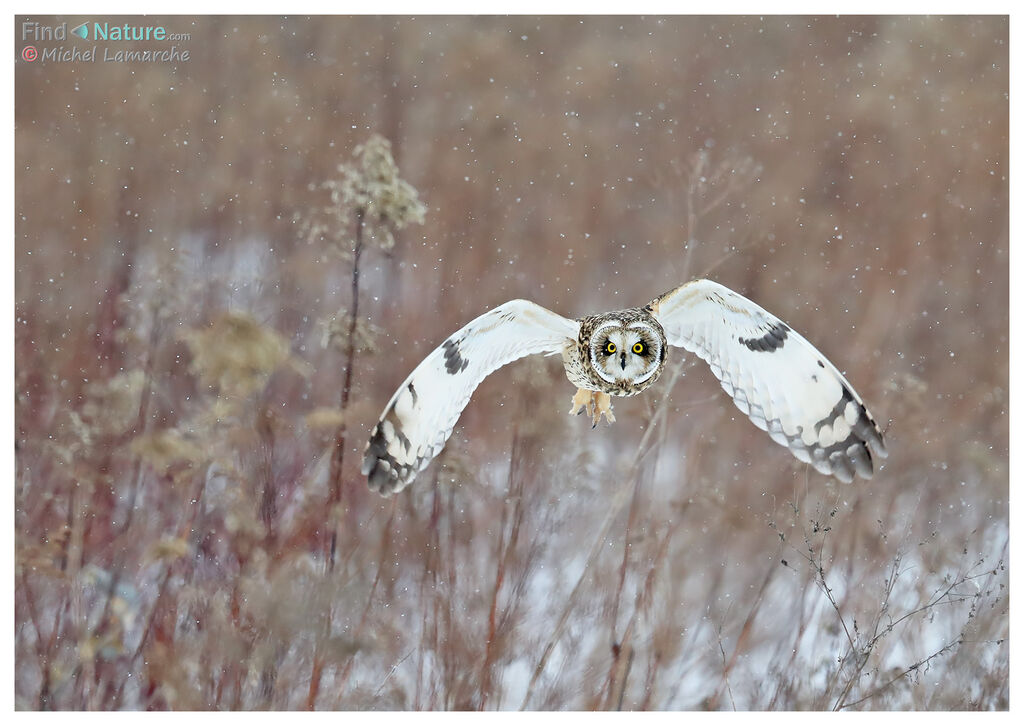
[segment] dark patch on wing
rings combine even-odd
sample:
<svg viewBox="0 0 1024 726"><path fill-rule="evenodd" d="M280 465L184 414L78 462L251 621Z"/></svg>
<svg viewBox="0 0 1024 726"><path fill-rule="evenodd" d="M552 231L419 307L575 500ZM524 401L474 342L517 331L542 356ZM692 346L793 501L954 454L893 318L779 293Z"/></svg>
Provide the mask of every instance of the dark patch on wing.
<svg viewBox="0 0 1024 726"><path fill-rule="evenodd" d="M868 479L872 476L874 467L873 456L868 444L874 445L881 456L885 457L885 449L876 425L864 406L847 386L843 385L840 399L827 416L815 424L815 435L819 434L822 427L826 425L833 426L838 419L844 418L847 405L852 402L857 410L857 420L850 427L850 433L844 438L828 446L814 445L804 449L809 453L813 466L824 473L830 473L845 482L850 483L855 475ZM790 447L804 447L801 436L791 438Z"/></svg>
<svg viewBox="0 0 1024 726"><path fill-rule="evenodd" d="M415 406L418 400L418 395L416 391L412 382L410 381L407 387L411 395L412 399L412 405Z"/></svg>
<svg viewBox="0 0 1024 726"><path fill-rule="evenodd" d="M391 423L392 428L395 437L402 446L408 455L411 448L411 442L408 437L404 434L402 422L397 415L393 404L385 415L383 420Z"/></svg>
<svg viewBox="0 0 1024 726"><path fill-rule="evenodd" d="M403 447L407 453L411 450L411 442L405 434L400 430L396 429L395 433L397 438L399 442Z"/></svg>
<svg viewBox="0 0 1024 726"><path fill-rule="evenodd" d="M783 323L777 321L762 337L750 339L739 338L738 341L752 351L773 352L783 346L788 334L790 328Z"/></svg>
<svg viewBox="0 0 1024 726"><path fill-rule="evenodd" d="M820 420L815 425L815 433L818 434L824 425L832 425L835 420L845 416L845 409L848 402L854 401L851 391L843 384L841 397L830 413ZM864 407L858 404L854 404L858 406L860 416L864 416Z"/></svg>
<svg viewBox="0 0 1024 726"><path fill-rule="evenodd" d="M814 424L815 441L810 444L804 443L804 426L797 426L794 434L787 433L778 419L767 420L761 407L756 402L748 402L742 390L737 388L734 392L734 403L750 417L754 424L768 432L774 441L789 448L796 458L811 465L821 473L834 476L841 481L849 483L857 476L867 479L871 479L874 469L874 455L885 457L886 453L881 434L867 410L848 386L843 384L839 401L826 416ZM844 438L823 446L820 437L821 429L827 425L834 428L836 421L840 419L847 421L846 408L852 402L856 408L857 419Z"/></svg>
<svg viewBox="0 0 1024 726"><path fill-rule="evenodd" d="M848 437L827 447L819 446L810 447L809 451L812 465L820 472L833 475L845 483L851 483L856 474L867 480L873 476L873 462L871 453L865 442L858 439L852 432Z"/></svg>
<svg viewBox="0 0 1024 726"><path fill-rule="evenodd" d="M409 467L403 467L387 450L387 440L379 423L373 431L364 456L363 470L367 476L369 488L382 494L389 494L399 489Z"/></svg>
<svg viewBox="0 0 1024 726"><path fill-rule="evenodd" d="M460 342L450 339L445 341L443 345L446 371L450 374L454 375L466 369L469 364L468 360L461 355L459 347Z"/></svg>
<svg viewBox="0 0 1024 726"><path fill-rule="evenodd" d="M403 488L416 472L417 458L413 458L411 463L401 463L388 449L389 440L384 431L384 422L390 422L395 439L408 455L412 447L411 441L404 433L393 406L385 414L381 421L375 426L365 451L362 470L367 477L370 489L387 496Z"/></svg>

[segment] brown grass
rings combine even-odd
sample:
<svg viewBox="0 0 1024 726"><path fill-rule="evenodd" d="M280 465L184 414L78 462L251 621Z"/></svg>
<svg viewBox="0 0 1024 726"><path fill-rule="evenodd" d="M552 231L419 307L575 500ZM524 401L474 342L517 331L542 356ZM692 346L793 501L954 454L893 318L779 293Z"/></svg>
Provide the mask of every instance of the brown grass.
<svg viewBox="0 0 1024 726"><path fill-rule="evenodd" d="M1003 709L1008 708L1008 22L1006 18L298 18L172 18L164 25L192 35L187 64L16 64L15 698L18 709ZM697 275L710 275L779 314L838 363L886 427L890 455L873 480L844 486L801 465L741 417L700 362L682 356L647 395L616 403L617 424L595 428L565 416L572 390L554 359L523 359L481 384L442 456L409 490L387 501L369 492L358 470L366 435L398 382L450 332L489 307L522 296L570 316L637 304ZM359 203L330 193L374 133L388 139L400 172L427 207L421 225L384 216L357 256Z"/></svg>

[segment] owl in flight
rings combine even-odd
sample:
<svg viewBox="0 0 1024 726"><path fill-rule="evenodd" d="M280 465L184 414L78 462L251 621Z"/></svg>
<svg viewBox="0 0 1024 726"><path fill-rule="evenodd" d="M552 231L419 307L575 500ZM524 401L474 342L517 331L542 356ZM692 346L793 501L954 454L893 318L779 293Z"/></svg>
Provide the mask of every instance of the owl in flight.
<svg viewBox="0 0 1024 726"><path fill-rule="evenodd" d="M371 434L361 467L371 489L386 496L406 488L442 449L475 389L488 374L513 361L531 354L561 355L568 380L577 387L570 413L586 411L595 426L603 415L613 423L611 396L635 396L653 384L664 372L669 345L684 348L706 361L735 405L771 438L822 473L850 483L855 474L869 479L873 472L872 455L886 457L882 431L846 379L817 349L775 316L730 289L707 279L683 284L642 307L599 314L572 321L527 300L513 300L484 313L444 341L417 366L392 397Z"/></svg>

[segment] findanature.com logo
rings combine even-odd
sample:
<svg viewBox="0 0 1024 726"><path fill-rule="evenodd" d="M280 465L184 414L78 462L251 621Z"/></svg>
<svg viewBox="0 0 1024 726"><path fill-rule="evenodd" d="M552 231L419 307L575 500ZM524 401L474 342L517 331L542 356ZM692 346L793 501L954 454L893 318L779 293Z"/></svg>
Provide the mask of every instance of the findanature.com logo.
<svg viewBox="0 0 1024 726"><path fill-rule="evenodd" d="M23 61L32 62L39 60L44 63L91 62L181 62L190 60L190 51L174 45L156 49L131 49L94 45L90 48L57 46L39 47L30 43L64 42L73 38L109 43L160 42L188 42L191 34L170 32L162 25L111 24L107 22L84 22L69 28L67 21L52 26L33 21L23 21L20 28L23 45L20 55Z"/></svg>

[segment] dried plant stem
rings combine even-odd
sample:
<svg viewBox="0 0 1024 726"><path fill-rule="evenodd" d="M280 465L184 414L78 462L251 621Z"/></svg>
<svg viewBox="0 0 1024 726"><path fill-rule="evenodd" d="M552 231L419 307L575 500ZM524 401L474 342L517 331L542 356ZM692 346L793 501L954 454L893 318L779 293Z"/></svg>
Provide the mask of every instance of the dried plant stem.
<svg viewBox="0 0 1024 726"><path fill-rule="evenodd" d="M304 708L309 711L315 710L321 680L325 663L325 659L321 649L320 644L326 641L326 637L321 636L316 649L313 655L312 661L313 661L309 687L307 693L306 702ZM329 608L324 618L323 626L326 626L329 636L329 629L333 610Z"/></svg>
<svg viewBox="0 0 1024 726"><path fill-rule="evenodd" d="M351 391L351 385L354 363L356 332L359 310L360 259L364 248L363 238L365 210L361 208L356 211L355 240L351 285L351 315L349 326L346 353L346 366L341 397L341 404L343 411L347 406Z"/></svg>
<svg viewBox="0 0 1024 726"><path fill-rule="evenodd" d="M635 621L640 605L641 592L637 597L636 607L621 639L616 634L622 597L624 590L632 546L633 532L639 511L642 476L634 476L634 486L623 539L623 550L618 582L610 618L610 638L612 653L612 664L609 676L608 698L605 704L606 709L614 708L620 711L627 677L634 658L634 651L631 643Z"/></svg>
<svg viewBox="0 0 1024 726"><path fill-rule="evenodd" d="M764 596L768 586L777 571L777 568L768 568L759 588L755 599L742 625L731 654L727 660L720 639L719 644L723 656L724 664L718 689L708 702L708 710L716 710L721 699L723 687L727 690L733 709L736 709L729 681L729 676L736 664L738 656L744 649L750 637L754 621L764 601Z"/></svg>
<svg viewBox="0 0 1024 726"><path fill-rule="evenodd" d="M259 514L266 531L265 540L268 548L273 549L276 535L277 495L277 490L274 479L274 451L275 439L271 416L271 411L264 405L260 405L255 426L259 439L258 453L259 461L259 485L261 490L259 494Z"/></svg>
<svg viewBox="0 0 1024 726"><path fill-rule="evenodd" d="M35 645L41 676L41 683L36 707L40 710L50 710L50 657L60 623L59 616L51 632L51 636L45 644L35 601L26 572L22 571L21 576L22 593L29 613L29 620L32 624L36 632Z"/></svg>
<svg viewBox="0 0 1024 726"><path fill-rule="evenodd" d="M364 229L365 209L361 207L355 211L355 242L353 254L351 285L351 310L344 359L345 366L340 401L340 411L345 414L350 399L355 358L355 336L359 310L360 261L364 246ZM346 445L347 424L344 415L335 435L328 477L329 492L326 511L329 523L330 534L327 556L327 573L333 572L335 566L339 523L334 519L336 506L341 501L343 468ZM318 646L313 655L309 687L305 706L306 710L314 710L323 672L324 660ZM332 614L329 610L324 616L324 624L329 633ZM351 666L351 660L346 667L344 681ZM390 531L390 517L384 533ZM375 580L371 596L376 589L377 580Z"/></svg>
<svg viewBox="0 0 1024 726"><path fill-rule="evenodd" d="M937 651L902 670L895 676L878 688L872 691L858 700L848 703L838 703L833 710L840 710L853 707L882 694L895 683L909 674L928 664L934 659L957 647L963 641L958 637L945 645ZM851 683L855 679L851 679Z"/></svg>
<svg viewBox="0 0 1024 726"><path fill-rule="evenodd" d="M622 710L626 684L635 656L633 639L639 617L648 607L653 596L656 576L667 556L669 543L680 526L681 518L671 524L658 544L657 550L651 560L642 585L635 594L633 611L620 641L613 642L612 649L613 660L609 675L605 706L606 709ZM653 682L654 673L652 668L647 675L645 704L649 702L651 686ZM656 652L655 661L660 660ZM646 709L646 704L641 707Z"/></svg>
<svg viewBox="0 0 1024 726"><path fill-rule="evenodd" d="M146 362L143 368L144 374L144 381L140 397L138 413L133 431L134 436L141 436L147 432L150 409L150 403L153 391L153 354L162 333L162 326L158 317L154 312L146 354ZM133 524L138 495L142 485L144 475L143 458L137 455L134 462L131 478L132 484L129 496L124 522L118 534L120 536L125 534Z"/></svg>
<svg viewBox="0 0 1024 726"><path fill-rule="evenodd" d="M667 414L669 397L667 394L659 403L641 440L637 447L631 467L631 476L627 477L615 493L608 506L608 512L591 549L584 567L566 602L565 606L534 670L519 710L525 710L533 694L535 686L546 666L549 658L563 632L584 583L587 579L589 572L603 551L605 542L615 520L622 509L639 473L641 463L653 447L654 432L663 425ZM666 392L672 391L685 366L685 361L680 361L674 367L669 377Z"/></svg>
<svg viewBox="0 0 1024 726"><path fill-rule="evenodd" d="M635 657L635 650L632 644L634 622L631 621L624 635L622 645L614 648L614 657L611 682L608 692L608 699L606 703L606 708L621 711L624 698L627 680Z"/></svg>
<svg viewBox="0 0 1024 726"><path fill-rule="evenodd" d="M627 516L626 526L623 538L623 551L621 564L619 570L619 577L610 619L610 635L613 645L618 642L616 631L621 600L625 584L628 567L633 531L639 508L641 477L637 476L635 480L632 498Z"/></svg>
<svg viewBox="0 0 1024 726"><path fill-rule="evenodd" d="M704 169L707 162L707 154L703 151L699 151L694 154L693 165L690 175L686 198L687 219L686 224L687 239L683 267L683 280L689 279L692 267L693 255L696 246L698 217L696 209L696 200L700 183L703 177Z"/></svg>
<svg viewBox="0 0 1024 726"><path fill-rule="evenodd" d="M389 515L381 533L381 543L379 551L382 555L381 559L378 563L377 570L361 615L352 639L357 643L360 642L368 620L370 612L375 603L376 596L386 564L385 559L387 554L391 549L391 541L392 527L396 510L396 499L391 499L388 505ZM354 654L346 663L339 677L338 693L344 693L355 661Z"/></svg>
<svg viewBox="0 0 1024 726"><path fill-rule="evenodd" d="M506 570L519 538L519 533L523 517L522 477L518 475L518 463L521 458L519 434L517 429L513 435L506 501L502 514L502 520L498 532L497 564L488 617L488 628L482 672L479 707L481 711L485 708L493 688L493 666L496 653L496 639L498 635L497 617L499 594L504 583ZM506 538L505 532L509 524L511 519L510 530Z"/></svg>
<svg viewBox="0 0 1024 726"><path fill-rule="evenodd" d="M172 568L169 564L165 564L159 582L155 599L146 620L139 642L129 660L129 669L134 671L137 663L148 642L154 626L161 602L167 590L172 573ZM122 702L126 681L122 680L117 689L113 701L113 708L119 708Z"/></svg>
<svg viewBox="0 0 1024 726"><path fill-rule="evenodd" d="M455 609L455 599L452 595L457 592L458 584L456 557L449 554L444 560L449 588L448 593L444 594L438 589L435 601L438 615L443 621L445 637L440 645L440 650L442 663L441 674L443 685L443 699L441 707L448 709L457 707L455 696L460 660L456 646L454 634L458 621ZM444 496L444 524L445 548L448 553L455 553L457 545L457 537L454 530L457 520L454 488L447 486ZM438 530L442 531L439 521Z"/></svg>
<svg viewBox="0 0 1024 726"><path fill-rule="evenodd" d="M166 563L164 567L157 590L157 594L149 613L138 644L129 662L129 667L133 667L141 656L152 632L161 601L165 594L173 570L172 563ZM202 475L197 475L195 485L195 489L191 498L192 505L187 511L183 520L177 530L179 538L184 539L195 537L195 523L201 508L206 486L206 478Z"/></svg>
<svg viewBox="0 0 1024 726"><path fill-rule="evenodd" d="M355 243L353 257L351 285L351 311L344 360L345 368L339 409L345 414L350 399L355 358L355 342L358 317L360 270L360 261L364 245L363 235L364 231L365 208L358 208L355 214ZM329 474L329 494L327 510L328 516L332 516L334 508L341 500L342 476L346 443L347 424L344 416L336 433ZM328 571L333 571L337 544L337 523L332 521L328 557Z"/></svg>
<svg viewBox="0 0 1024 726"><path fill-rule="evenodd" d="M854 673L848 680L832 709L836 711L850 707L878 695L903 676L959 645L962 640L962 634L931 655L911 665L900 674L868 695L851 703L845 701L868 661L868 657L880 640L891 632L898 625L916 615L924 613L944 603L948 604L962 600L966 596L958 596L955 590L965 583L989 576L991 572L987 570L973 575L968 572L958 577L924 604L908 611L888 623L884 628L880 628L882 618L888 611L895 581L902 572L897 568L901 558L897 557L893 564L890 576L886 583L885 595L877 617L872 637L862 649L847 653L842 660L843 664L855 653L859 659Z"/></svg>

